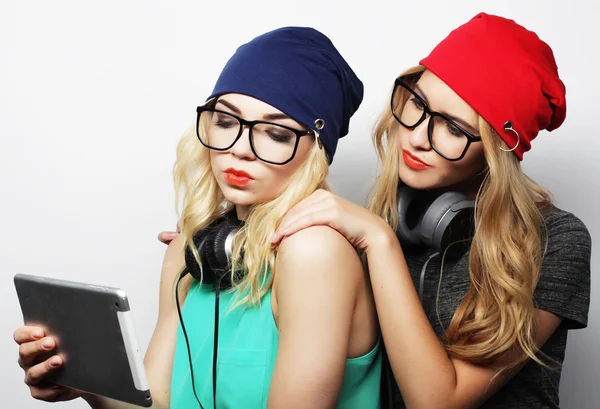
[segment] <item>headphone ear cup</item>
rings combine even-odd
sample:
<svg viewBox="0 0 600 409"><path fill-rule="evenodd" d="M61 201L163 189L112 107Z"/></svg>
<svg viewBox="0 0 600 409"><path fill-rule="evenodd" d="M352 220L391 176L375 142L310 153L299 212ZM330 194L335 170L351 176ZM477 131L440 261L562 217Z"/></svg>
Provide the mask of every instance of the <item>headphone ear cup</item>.
<svg viewBox="0 0 600 409"><path fill-rule="evenodd" d="M185 249L185 260L186 266L192 277L198 281L202 281L202 274L201 269L188 244ZM202 261L201 251L208 235L209 235L210 231L210 226L200 230L194 234L193 238L193 242L200 255Z"/></svg>
<svg viewBox="0 0 600 409"><path fill-rule="evenodd" d="M403 244L409 244L416 245L421 244L421 226L423 217L423 213L422 209L428 207L419 198L418 193L413 189L405 185L398 188L397 194L398 226L396 231L399 241Z"/></svg>
<svg viewBox="0 0 600 409"><path fill-rule="evenodd" d="M225 221L214 227L207 237L205 246L203 247L202 258L205 270L210 271L213 285L217 283L217 278L220 278L220 288L222 289L231 287L231 278L230 274L231 268L231 256L233 249L233 238L243 223L236 219L231 219Z"/></svg>
<svg viewBox="0 0 600 409"><path fill-rule="evenodd" d="M439 252L443 252L451 244L458 241L469 240L473 235L473 223L474 201L464 194L459 192L446 192L438 197L429 207L423 217L421 228L421 238L422 242ZM461 254L465 251L465 246L461 246L456 244L457 250L452 253Z"/></svg>
<svg viewBox="0 0 600 409"><path fill-rule="evenodd" d="M208 236L213 232L214 228L225 221L237 220L234 209L223 216L218 218L204 228L196 232L193 236L193 244L196 248L200 257L202 266L199 265L195 258L189 245L186 246L184 256L187 269L195 280L205 282L214 282L214 276L211 272L206 262L205 250L208 243Z"/></svg>

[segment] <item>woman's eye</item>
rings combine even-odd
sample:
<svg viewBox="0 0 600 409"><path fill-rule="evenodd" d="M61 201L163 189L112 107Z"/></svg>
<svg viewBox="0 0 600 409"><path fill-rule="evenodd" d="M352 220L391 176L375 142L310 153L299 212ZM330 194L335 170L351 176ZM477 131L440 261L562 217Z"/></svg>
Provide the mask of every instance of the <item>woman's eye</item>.
<svg viewBox="0 0 600 409"><path fill-rule="evenodd" d="M420 110L424 110L425 109L425 105L422 102L422 101L415 97L413 97L410 99L413 104L416 108Z"/></svg>
<svg viewBox="0 0 600 409"><path fill-rule="evenodd" d="M271 130L267 132L267 133L271 139L277 142L285 143L289 143L291 141L292 137L291 135L287 134L283 134L279 132Z"/></svg>
<svg viewBox="0 0 600 409"><path fill-rule="evenodd" d="M228 129L232 127L236 126L236 122L232 120L223 118L217 118L215 122L215 125L219 127L224 129Z"/></svg>
<svg viewBox="0 0 600 409"><path fill-rule="evenodd" d="M463 136L464 134L459 128L452 124L448 122L447 123L447 127L450 134L454 136Z"/></svg>

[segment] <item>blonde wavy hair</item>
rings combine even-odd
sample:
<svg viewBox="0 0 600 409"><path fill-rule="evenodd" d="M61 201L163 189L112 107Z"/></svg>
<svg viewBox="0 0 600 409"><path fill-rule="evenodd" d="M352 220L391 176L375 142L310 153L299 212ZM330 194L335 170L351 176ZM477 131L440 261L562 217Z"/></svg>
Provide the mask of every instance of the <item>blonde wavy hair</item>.
<svg viewBox="0 0 600 409"><path fill-rule="evenodd" d="M258 203L252 206L242 227L235 236L231 276L233 286L232 290L239 290L234 306L259 304L261 299L271 287L273 282L276 250L271 247L270 239L283 215L292 207L318 189L329 190L326 180L329 168L325 151L317 143L313 143L306 160L291 177L273 200L263 203ZM233 209L233 205L227 201L217 183L210 164L210 151L199 142L194 126L184 134L178 143L176 160L173 171L176 194L176 206L180 215L181 232L185 238L184 247L190 246L197 261L201 267L200 257L193 243L194 234L212 223L217 219ZM187 290L194 280L189 277L183 288Z"/></svg>
<svg viewBox="0 0 600 409"><path fill-rule="evenodd" d="M518 365L530 358L545 366L537 355L539 351L534 341L536 326L534 315L534 293L538 280L546 242L543 210L553 203L549 193L525 175L516 156L498 149L506 146L498 134L483 118L479 117L479 128L487 164L482 185L477 194L475 204L475 234L471 244L469 258L470 288L454 314L449 326L445 331L443 338L446 351L451 356L479 364L491 364L496 357L505 352L517 350L519 357L500 369L505 370ZM399 181L398 175L399 157L396 138L400 124L394 118L388 105L375 127L373 138L382 171L375 181L369 203L369 209L382 217L395 229L399 225L396 198ZM422 65L405 71L402 75L418 74L426 70ZM404 103L408 98L406 90L401 97Z"/></svg>

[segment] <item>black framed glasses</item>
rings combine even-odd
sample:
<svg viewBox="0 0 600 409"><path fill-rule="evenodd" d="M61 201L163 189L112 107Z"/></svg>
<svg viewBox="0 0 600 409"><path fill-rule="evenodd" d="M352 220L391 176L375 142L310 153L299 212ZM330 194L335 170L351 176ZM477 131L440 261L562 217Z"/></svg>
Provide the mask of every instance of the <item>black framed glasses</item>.
<svg viewBox="0 0 600 409"><path fill-rule="evenodd" d="M428 129L428 140L433 150L441 156L450 161L457 161L463 158L472 143L481 141L481 137L472 134L454 121L443 114L431 110L425 100L415 92L414 87L419 76L411 75L399 77L395 80L391 101L391 111L396 120L405 128L413 130L418 126L429 116ZM406 90L407 93L400 92Z"/></svg>
<svg viewBox="0 0 600 409"><path fill-rule="evenodd" d="M197 111L196 134L201 143L207 148L219 151L225 151L231 149L240 138L243 132L244 127L248 127L250 144L252 151L257 158L267 163L281 165L288 163L294 158L298 147L300 137L308 135L315 135L313 130L300 130L279 124L260 120L248 121L234 114L217 109L211 106L198 106Z"/></svg>

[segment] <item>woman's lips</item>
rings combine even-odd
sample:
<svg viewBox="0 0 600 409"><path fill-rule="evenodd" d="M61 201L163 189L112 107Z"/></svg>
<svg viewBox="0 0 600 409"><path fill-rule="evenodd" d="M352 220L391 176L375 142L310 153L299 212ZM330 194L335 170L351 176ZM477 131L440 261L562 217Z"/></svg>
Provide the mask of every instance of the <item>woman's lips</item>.
<svg viewBox="0 0 600 409"><path fill-rule="evenodd" d="M402 150L402 153L403 159L406 165L411 168L415 170L423 170L428 169L432 166L430 166L419 159L408 151L406 150Z"/></svg>
<svg viewBox="0 0 600 409"><path fill-rule="evenodd" d="M234 186L238 186L239 187L248 185L253 179L251 175L246 172L241 170L237 170L233 168L229 168L224 171L224 176L226 181L230 184Z"/></svg>

